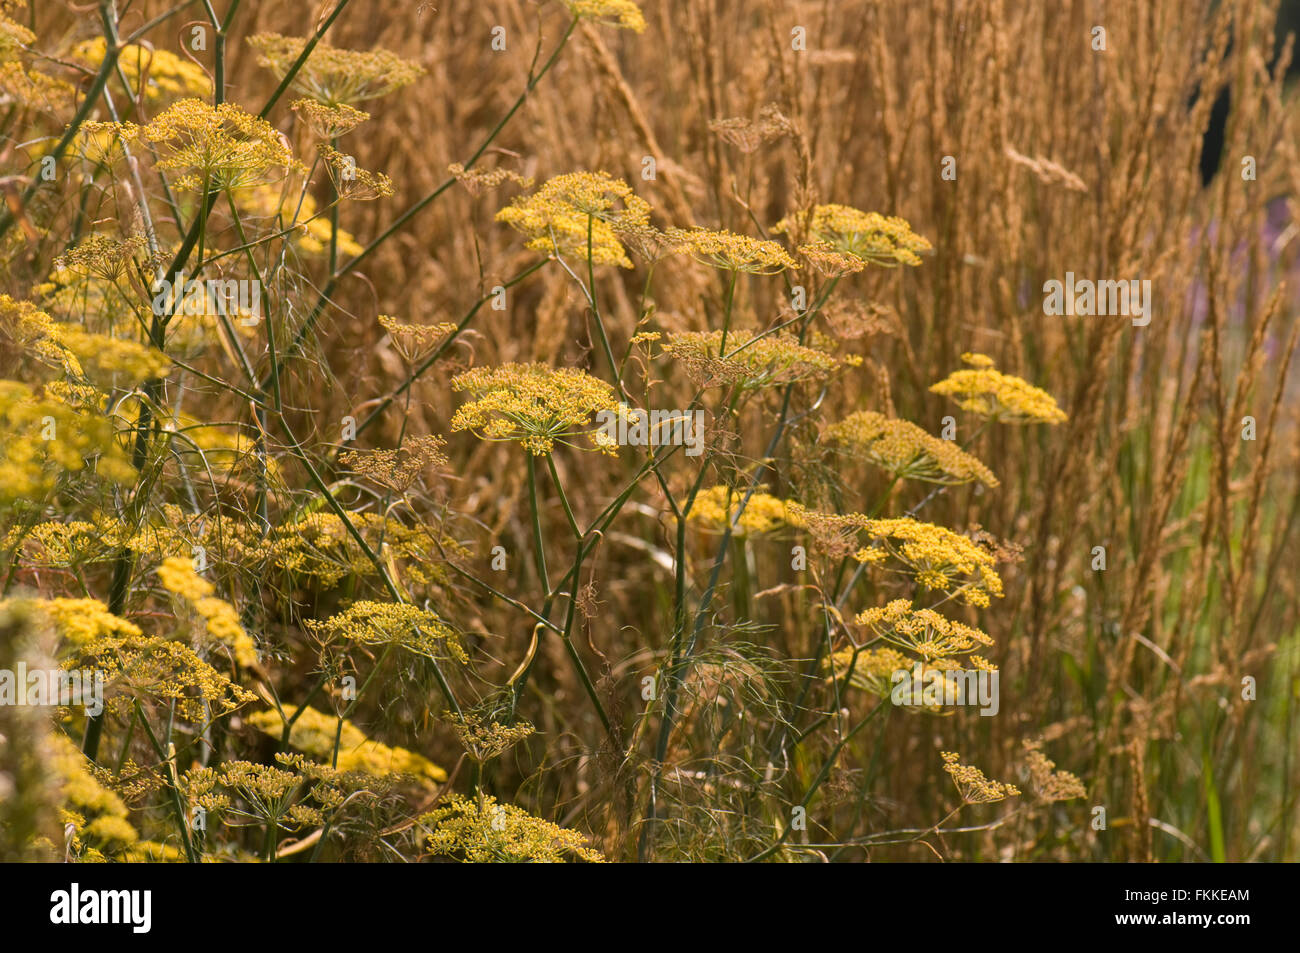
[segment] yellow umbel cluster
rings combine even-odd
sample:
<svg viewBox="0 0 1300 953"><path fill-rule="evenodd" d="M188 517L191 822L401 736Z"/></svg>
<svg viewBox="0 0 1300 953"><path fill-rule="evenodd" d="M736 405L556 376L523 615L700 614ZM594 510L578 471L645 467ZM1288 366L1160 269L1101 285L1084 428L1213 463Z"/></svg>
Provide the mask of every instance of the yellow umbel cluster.
<svg viewBox="0 0 1300 953"><path fill-rule="evenodd" d="M237 611L227 602L215 596L213 585L196 573L190 561L179 557L171 557L164 560L157 570L159 579L165 589L188 604L204 621L207 634L230 650L236 662L241 666L255 665L258 660L255 644L240 623Z"/></svg>
<svg viewBox="0 0 1300 953"><path fill-rule="evenodd" d="M997 487L998 481L989 468L972 455L964 451L952 441L936 438L917 425L870 411L860 411L827 428L821 437L825 442L845 448L898 477L948 485L962 484L977 481L989 487Z"/></svg>
<svg viewBox="0 0 1300 953"><path fill-rule="evenodd" d="M571 439L586 434L596 450L612 450L607 443L596 439L604 434L591 425L593 415L601 411L618 414L619 403L611 386L579 369L568 367L557 368L538 363L526 364L509 363L500 366L475 368L451 380L452 390L468 392L472 398L457 410L451 421L451 431L468 430L487 440L520 442L534 456L549 454L557 441L573 447Z"/></svg>
<svg viewBox="0 0 1300 953"><path fill-rule="evenodd" d="M968 353L962 359L972 367L955 371L946 378L930 387L930 392L952 397L961 408L991 420L1010 423L1036 423L1059 424L1069 419L1050 394L1016 376L1004 374L994 369L992 360L985 355Z"/></svg>
<svg viewBox="0 0 1300 953"><path fill-rule="evenodd" d="M618 235L618 231L648 226L651 206L634 194L626 182L599 171L570 173L550 178L532 194L515 199L512 204L497 213L496 219L509 225L526 236L528 249L580 260L590 259L593 264L632 267Z"/></svg>

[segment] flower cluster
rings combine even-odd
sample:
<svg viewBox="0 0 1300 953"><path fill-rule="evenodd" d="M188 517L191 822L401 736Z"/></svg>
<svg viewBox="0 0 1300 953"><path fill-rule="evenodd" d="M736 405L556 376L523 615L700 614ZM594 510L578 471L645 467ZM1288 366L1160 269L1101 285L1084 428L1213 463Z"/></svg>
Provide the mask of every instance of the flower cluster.
<svg viewBox="0 0 1300 953"><path fill-rule="evenodd" d="M299 116L313 133L322 139L333 140L343 136L370 118L370 114L347 104L327 105L312 99L298 99L291 106L292 111Z"/></svg>
<svg viewBox="0 0 1300 953"><path fill-rule="evenodd" d="M1059 424L1069 419L1050 394L1030 384L1021 378L999 372L992 366L993 362L986 355L966 353L962 359L972 367L952 372L948 377L930 387L930 392L954 398L961 408L991 420L1010 423L1036 423Z"/></svg>
<svg viewBox="0 0 1300 953"><path fill-rule="evenodd" d="M206 97L212 94L211 81L201 67L164 49L128 44L119 49L117 61L130 86L130 99L137 100L142 96L151 103L165 98ZM107 45L104 36L79 43L70 53L70 58L97 69L103 62Z"/></svg>
<svg viewBox="0 0 1300 953"><path fill-rule="evenodd" d="M56 269L65 269L111 282L117 280L125 272L132 261L145 247L145 239L140 235L133 235L121 240L105 233L96 233L84 239L57 259L55 263Z"/></svg>
<svg viewBox="0 0 1300 953"><path fill-rule="evenodd" d="M442 806L419 819L428 828L427 845L433 854L471 863L495 862L500 863L562 863L571 855L588 862L602 862L606 859L600 852L587 846L582 835L532 815L514 805L498 803L491 795L483 796L478 802L453 794Z"/></svg>
<svg viewBox="0 0 1300 953"><path fill-rule="evenodd" d="M78 91L72 84L35 69L26 69L16 60L6 60L3 51L6 41L14 40L14 34L0 25L0 101L58 117L68 114L73 110L78 99Z"/></svg>
<svg viewBox="0 0 1300 953"><path fill-rule="evenodd" d="M761 109L756 121L745 118L711 119L708 124L709 129L726 142L746 153L753 153L761 146L790 134L793 125L775 104L768 104Z"/></svg>
<svg viewBox="0 0 1300 953"><path fill-rule="evenodd" d="M222 675L187 646L179 642L154 637L123 634L106 634L79 647L76 655L63 663L66 668L97 668L103 670L106 683L116 691L106 702L106 709L120 715L128 712L134 699L150 697L173 703L178 716L194 724L205 724L215 715L228 713L255 699L253 694Z"/></svg>
<svg viewBox="0 0 1300 953"><path fill-rule="evenodd" d="M854 555L860 562L879 562L889 555L903 563L922 587L928 590L940 590L959 597L970 605L987 607L991 596L1001 596L1003 592L1001 579L995 569L996 556L969 538L944 527L904 517L891 519L870 520L865 528L873 544Z"/></svg>
<svg viewBox="0 0 1300 953"><path fill-rule="evenodd" d="M102 784L94 775L92 765L66 736L54 735L50 766L57 781L62 809L60 813L65 828L71 828L71 852L84 861L102 861L107 856L117 855L135 845L140 836L128 819L128 809L120 796Z"/></svg>
<svg viewBox="0 0 1300 953"><path fill-rule="evenodd" d="M958 674L962 669L961 664L951 659L938 659L931 662L918 661L892 648L886 647L875 648L850 646L832 653L828 665L837 679L844 680L851 686L877 697L889 699L907 711L937 714L943 713L943 702L932 700L957 696ZM935 685L931 699L922 696L919 702L913 700L911 692L904 692L899 700L894 698L896 672L904 671L928 685ZM975 669L990 667L982 660L972 663Z"/></svg>
<svg viewBox="0 0 1300 953"><path fill-rule="evenodd" d="M811 240L806 246L809 251L839 253L868 263L887 266L906 265L916 266L922 263L918 253L932 248L929 241L913 232L908 222L901 218L885 216L875 212L864 212L845 205L829 204L814 207L805 228ZM778 234L805 227L801 216L789 216L776 225L773 230Z"/></svg>
<svg viewBox="0 0 1300 953"><path fill-rule="evenodd" d="M762 275L773 275L787 269L797 269L798 265L778 243L768 240L758 239L724 230L716 230L699 227L684 229L673 227L666 231L667 241L676 253L686 254L703 263L722 270Z"/></svg>
<svg viewBox="0 0 1300 953"><path fill-rule="evenodd" d="M696 497L687 517L689 521L701 523L710 528L721 531L734 523L732 531L734 535L770 533L786 525L788 519L786 505L781 499L760 491L751 494L737 521L736 514L745 495L743 491L723 484L701 491Z"/></svg>
<svg viewBox="0 0 1300 953"><path fill-rule="evenodd" d="M136 637L142 634L140 628L131 622L111 613L101 601L91 598L57 598L50 600L32 600L29 604L50 619L61 639L71 646L83 646L101 637L124 636Z"/></svg>
<svg viewBox="0 0 1300 953"><path fill-rule="evenodd" d="M476 197L486 192L497 188L506 182L512 182L525 188L531 188L533 181L510 170L502 168L488 169L466 169L462 163L455 163L448 166L448 171L471 195Z"/></svg>
<svg viewBox="0 0 1300 953"><path fill-rule="evenodd" d="M1015 785L988 779L978 768L960 763L960 755L952 752L940 752L944 763L944 771L950 775L964 803L969 804L995 803L1009 797L1020 796L1020 791Z"/></svg>
<svg viewBox="0 0 1300 953"><path fill-rule="evenodd" d="M435 612L405 603L383 603L367 600L359 600L343 611L323 621L308 620L304 625L326 641L341 639L363 645L397 645L415 654L435 659L450 657L462 663L467 662L467 657L456 633Z"/></svg>
<svg viewBox="0 0 1300 953"><path fill-rule="evenodd" d="M617 414L619 406L612 386L576 368L556 368L541 364L512 364L475 368L457 376L450 382L453 390L467 392L472 398L457 410L451 421L451 431L469 430L490 441L518 441L534 456L549 454L557 441L571 447L571 438L586 434L597 449L608 450L607 445L598 439L604 432L590 426L592 416L602 410Z"/></svg>
<svg viewBox="0 0 1300 953"><path fill-rule="evenodd" d="M163 377L172 366L171 360L157 348L119 337L87 331L77 325L57 324L54 338L75 357L85 379L106 392L117 384L131 390L141 382Z"/></svg>
<svg viewBox="0 0 1300 953"><path fill-rule="evenodd" d="M927 662L971 653L979 646L990 646L994 641L979 629L949 619L930 609L914 609L907 599L896 599L884 606L865 610L854 621L870 630L875 636L892 645L914 653ZM988 668L988 663L976 656L972 658L977 668Z"/></svg>
<svg viewBox="0 0 1300 953"><path fill-rule="evenodd" d="M190 561L179 557L171 557L164 560L157 570L159 579L165 589L188 605L204 620L205 630L212 639L229 649L236 663L241 666L256 665L258 658L255 643L241 625L238 613L232 605L214 595L215 587L195 572Z"/></svg>
<svg viewBox="0 0 1300 953"><path fill-rule="evenodd" d="M745 330L731 331L726 337L727 353L721 353L723 331L677 332L669 334L664 349L665 353L682 362L688 374L703 386L735 384L744 390L759 389L824 378L843 363L831 354L799 343L796 337L784 332L760 334Z"/></svg>
<svg viewBox="0 0 1300 953"><path fill-rule="evenodd" d="M328 106L350 105L382 96L411 84L425 72L423 68L385 49L358 51L337 48L321 41L316 43L292 81L293 88L308 97ZM248 42L259 51L259 65L269 68L282 80L301 56L308 40L265 32L251 37Z"/></svg>
<svg viewBox="0 0 1300 953"><path fill-rule="evenodd" d="M810 508L796 501L790 500L785 505L787 522L809 534L817 545L818 550L831 559L840 559L861 551L859 535L872 522L870 518L860 513L830 513Z"/></svg>
<svg viewBox="0 0 1300 953"><path fill-rule="evenodd" d="M594 21L640 33L647 27L644 17L638 5L630 0L562 0L573 16Z"/></svg>
<svg viewBox="0 0 1300 953"><path fill-rule="evenodd" d="M354 201L369 201L393 195L391 178L381 173L376 173L357 167L355 159L342 153L325 143L320 143L317 148L338 196Z"/></svg>
<svg viewBox="0 0 1300 953"><path fill-rule="evenodd" d="M400 747L390 747L372 739L349 721L327 715L313 708L284 705L282 714L271 710L253 713L246 718L252 726L278 740L282 735L286 719L292 722L288 743L298 751L327 762L332 761L337 738L337 767L339 771L356 771L372 775L405 774L439 783L447 780L446 771L423 756Z"/></svg>
<svg viewBox="0 0 1300 953"><path fill-rule="evenodd" d="M910 422L888 417L873 411L859 411L826 429L822 435L823 442L842 447L898 477L939 484L954 485L977 481L989 487L997 487L998 481L986 465L951 441L937 438Z"/></svg>
<svg viewBox="0 0 1300 953"><path fill-rule="evenodd" d="M496 214L496 219L509 225L527 237L527 248L564 257L583 259L590 257L594 264L632 267L615 230L649 225L650 206L633 193L627 183L600 171L570 173L551 178L530 195L520 197Z"/></svg>
<svg viewBox="0 0 1300 953"><path fill-rule="evenodd" d="M536 733L533 725L523 721L512 724L503 723L474 712L455 713L446 710L442 717L451 724L459 740L470 757L481 764L497 757L516 744Z"/></svg>
<svg viewBox="0 0 1300 953"><path fill-rule="evenodd" d="M429 467L443 469L450 464L442 449L445 445L444 439L433 434L409 438L402 447L391 450L371 450L349 451L340 455L339 461L357 473L398 493L404 492Z"/></svg>
<svg viewBox="0 0 1300 953"><path fill-rule="evenodd" d="M430 325L401 323L391 316L380 314L377 319L380 325L388 332L390 339L398 353L409 363L415 362L448 339L458 329L455 324L448 322L441 322Z"/></svg>
<svg viewBox="0 0 1300 953"><path fill-rule="evenodd" d="M1056 764L1041 751L1041 741L1027 740L1023 742L1031 789L1041 801L1051 802L1074 799L1086 796L1086 788L1078 777L1069 771L1056 771Z"/></svg>
<svg viewBox="0 0 1300 953"><path fill-rule="evenodd" d="M172 105L143 128L142 137L153 145L159 156L157 165L161 169L186 173L174 183L177 188L195 191L230 189L266 182L301 167L293 158L279 133L265 120L251 114L233 103L223 103L215 107L197 99L184 99Z"/></svg>
<svg viewBox="0 0 1300 953"><path fill-rule="evenodd" d="M0 430L7 435L0 452L0 509L12 503L45 499L62 481L87 469L88 460L95 458L93 472L105 480L124 482L132 478L135 472L115 439L108 419L98 415L79 412L61 400L39 398L25 385L16 381L0 380Z"/></svg>

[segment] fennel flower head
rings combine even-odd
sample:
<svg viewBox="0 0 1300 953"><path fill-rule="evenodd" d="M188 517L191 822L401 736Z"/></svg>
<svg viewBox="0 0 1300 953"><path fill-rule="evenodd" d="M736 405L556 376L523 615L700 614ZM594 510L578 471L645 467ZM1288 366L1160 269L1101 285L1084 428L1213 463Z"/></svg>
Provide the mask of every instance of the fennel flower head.
<svg viewBox="0 0 1300 953"><path fill-rule="evenodd" d="M643 228L649 225L650 205L634 194L628 183L600 171L568 173L551 178L530 195L518 198L497 213L496 219L509 225L527 238L527 247L536 251L577 259L590 259L595 264L631 267L631 263L618 236L618 231Z"/></svg>
<svg viewBox="0 0 1300 953"><path fill-rule="evenodd" d="M571 858L592 863L605 862L604 855L589 846L581 834L536 817L513 805L500 803L491 795L485 795L478 803L458 795L451 795L436 809L420 818L420 823L428 829L427 842L429 850L435 854L464 862L541 863L561 863Z"/></svg>
<svg viewBox="0 0 1300 953"><path fill-rule="evenodd" d="M302 167L295 161L280 135L271 124L230 102L214 107L198 99L186 99L175 103L144 127L142 136L153 144L159 156L158 169L187 172L174 186L192 191L233 189L258 183L273 173L283 176Z"/></svg>
<svg viewBox="0 0 1300 953"><path fill-rule="evenodd" d="M997 487L998 481L988 467L951 441L937 438L909 421L890 418L873 411L860 411L827 428L821 437L824 442L840 447L899 477L944 485L957 485L977 481L989 487Z"/></svg>
<svg viewBox="0 0 1300 953"><path fill-rule="evenodd" d="M676 253L685 254L702 263L721 270L761 275L773 275L787 269L797 269L798 265L780 244L775 242L751 237L724 230L716 230L699 227L684 229L674 227L667 230L666 235Z"/></svg>
<svg viewBox="0 0 1300 953"><path fill-rule="evenodd" d="M951 752L940 752L944 763L944 771L950 775L964 803L971 804L994 803L1010 797L1019 796L1021 792L1014 784L990 780L977 767L962 764L959 754Z"/></svg>
<svg viewBox="0 0 1300 953"><path fill-rule="evenodd" d="M291 107L292 111L302 120L315 135L323 139L332 140L339 138L371 118L370 114L346 104L328 105L309 98L295 100Z"/></svg>
<svg viewBox="0 0 1300 953"><path fill-rule="evenodd" d="M132 100L142 96L150 102L156 102L166 97L211 96L213 84L201 67L166 50L127 43L118 52L117 62L130 86ZM79 43L70 53L70 57L94 68L99 68L106 54L107 42L103 36Z"/></svg>
<svg viewBox="0 0 1300 953"><path fill-rule="evenodd" d="M228 648L236 662L242 666L250 666L258 661L255 643L242 626L237 610L229 603L215 596L215 587L195 572L190 560L180 557L169 557L156 569L159 579L165 589L192 608L197 615L203 619L205 630L212 639Z"/></svg>
<svg viewBox="0 0 1300 953"><path fill-rule="evenodd" d="M889 645L913 653L928 662L951 657L968 655L981 646L992 646L993 640L979 629L954 620L950 620L931 609L915 609L907 599L895 599L884 606L865 610L856 617L856 623L867 628L873 635ZM989 664L975 655L975 668L992 668Z"/></svg>
<svg viewBox="0 0 1300 953"><path fill-rule="evenodd" d="M864 529L874 543L854 555L861 562L877 563L890 556L902 563L923 589L947 592L972 606L987 607L991 597L1003 596L1003 582L995 569L996 556L970 538L945 527L906 517L870 520Z"/></svg>
<svg viewBox="0 0 1300 953"><path fill-rule="evenodd" d="M1069 419L1050 394L1018 377L997 371L991 359L982 354L965 353L962 358L971 367L958 370L930 387L931 392L951 397L963 409L990 420L1018 424L1041 423L1056 425Z"/></svg>
<svg viewBox="0 0 1300 953"><path fill-rule="evenodd" d="M847 684L875 696L892 700L895 673L901 670L920 670L921 680L929 682L941 680L946 694L950 685L956 686L957 673L966 668L955 660L942 658L929 663L920 661L893 648L870 648L862 646L850 646L832 653L825 666L832 671L836 679L847 679ZM944 704L922 700L916 702L905 699L900 704L906 710L914 713L943 714ZM972 655L968 666L975 669L993 669L989 664Z"/></svg>
<svg viewBox="0 0 1300 953"><path fill-rule="evenodd" d="M469 430L486 440L519 441L534 457L551 453L557 441L573 447L572 438L586 435L595 449L612 454L617 450L605 432L592 425L591 417L601 411L619 413L619 403L611 386L579 369L566 367L554 368L541 363L523 364L510 363L501 366L476 368L459 375L450 382L453 390L467 392L473 398L458 409L451 422L451 431Z"/></svg>
<svg viewBox="0 0 1300 953"><path fill-rule="evenodd" d="M740 507L746 496L746 490L719 485L702 491L697 495L687 516L688 520L696 522L711 530L722 531L731 523L733 535L766 534L782 528L787 523L786 506L782 499L761 491L756 491L750 495L743 511Z"/></svg>
<svg viewBox="0 0 1300 953"><path fill-rule="evenodd" d="M913 232L908 222L900 217L885 216L875 212L864 212L846 205L829 204L814 207L806 227L809 250L836 253L866 263L892 267L903 264L916 267L922 263L918 253L932 249L929 241ZM790 232L797 224L803 225L802 216L796 215L784 219L773 228L776 233Z"/></svg>
<svg viewBox="0 0 1300 953"><path fill-rule="evenodd" d="M795 336L785 332L758 334L745 330L733 330L726 339L727 353L722 353L723 331L675 332L669 334L663 351L680 362L688 374L703 386L735 384L743 390L761 389L826 377L844 363L851 363L850 358L843 361L824 351L801 344Z"/></svg>
<svg viewBox="0 0 1300 953"><path fill-rule="evenodd" d="M566 7L574 17L593 21L642 34L647 26L640 7L631 0L563 0Z"/></svg>
<svg viewBox="0 0 1300 953"><path fill-rule="evenodd" d="M292 83L294 89L324 105L334 107L350 105L385 95L411 84L425 72L422 67L385 49L355 51L337 48L319 41L311 50ZM260 53L259 64L272 70L282 80L298 60L306 47L307 39L264 32L250 38L248 42Z"/></svg>

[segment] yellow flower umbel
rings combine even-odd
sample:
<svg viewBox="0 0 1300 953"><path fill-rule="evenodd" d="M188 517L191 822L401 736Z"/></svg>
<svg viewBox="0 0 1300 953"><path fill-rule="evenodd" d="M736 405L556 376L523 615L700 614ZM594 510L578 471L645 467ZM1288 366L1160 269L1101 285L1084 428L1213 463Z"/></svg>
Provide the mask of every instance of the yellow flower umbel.
<svg viewBox="0 0 1300 953"><path fill-rule="evenodd" d="M52 622L59 637L72 646L82 646L98 638L109 636L141 636L141 631L138 626L109 612L104 603L92 598L57 598L49 600L7 600L0 603L0 607L16 602L21 602L47 617Z"/></svg>
<svg viewBox="0 0 1300 953"><path fill-rule="evenodd" d="M374 173L357 167L354 159L336 150L323 142L317 147L338 196L355 201L368 201L392 195L394 190L390 178L382 173Z"/></svg>
<svg viewBox="0 0 1300 953"><path fill-rule="evenodd" d="M640 33L645 30L646 25L641 9L631 0L562 0L573 16Z"/></svg>
<svg viewBox="0 0 1300 953"><path fill-rule="evenodd" d="M414 364L439 346L457 331L457 325L449 322L442 322L431 325L401 323L392 316L381 314L377 318L380 325L388 332L390 341L398 352L407 362Z"/></svg>
<svg viewBox="0 0 1300 953"><path fill-rule="evenodd" d="M78 647L78 651L62 664L68 669L95 668L103 671L106 684L105 710L121 715L129 713L136 699L153 698L173 707L177 716L193 724L207 724L215 716L224 715L255 699L255 695L226 678L181 642L146 635L106 634Z"/></svg>
<svg viewBox="0 0 1300 953"><path fill-rule="evenodd" d="M385 49L355 51L337 48L319 41L295 76L292 85L294 89L327 106L351 105L385 95L412 83L425 72L422 67ZM300 56L307 42L305 38L266 33L254 36L247 41L260 53L258 64L271 70L282 80Z"/></svg>
<svg viewBox="0 0 1300 953"><path fill-rule="evenodd" d="M6 61L17 56L22 49L29 46L36 40L36 35L2 12L0 12L0 61Z"/></svg>
<svg viewBox="0 0 1300 953"><path fill-rule="evenodd" d="M469 392L472 399L460 407L452 418L451 431L471 430L483 439L501 441L518 441L534 456L549 454L557 441L573 447L572 438L585 434L597 450L613 452L601 439L605 432L591 426L592 415L600 411L619 412L619 404L612 386L576 368L555 368L542 364L509 364L495 367L479 367L457 376L451 383L453 390Z"/></svg>
<svg viewBox="0 0 1300 953"><path fill-rule="evenodd" d="M91 162L107 165L111 165L125 157L125 150L138 136L140 128L130 123L112 122L86 121L79 127L74 141L76 152Z"/></svg>
<svg viewBox="0 0 1300 953"><path fill-rule="evenodd" d="M370 118L370 114L345 104L329 106L312 99L299 99L291 105L292 111L300 117L316 136L326 140L334 140L346 134Z"/></svg>
<svg viewBox="0 0 1300 953"><path fill-rule="evenodd" d="M482 764L495 758L535 733L535 727L526 722L508 724L497 721L476 712L455 713L444 710L443 719L450 722L459 740L470 758Z"/></svg>
<svg viewBox="0 0 1300 953"><path fill-rule="evenodd" d="M466 190L472 196L477 197L510 181L524 188L532 188L533 181L510 170L502 168L486 169L478 168L466 169L462 163L454 163L448 166L448 171Z"/></svg>
<svg viewBox="0 0 1300 953"><path fill-rule="evenodd" d="M231 103L223 103L215 107L196 99L186 99L175 103L143 128L143 138L152 144L159 155L158 168L171 171L185 171L185 175L173 184L178 188L195 191L233 189L258 183L273 175L282 176L299 166L275 129L266 121Z"/></svg>
<svg viewBox="0 0 1300 953"><path fill-rule="evenodd" d="M697 495L687 518L691 521L700 523L711 529L722 531L735 520L737 511L744 497L744 492L725 485L718 485L703 491ZM759 534L772 532L787 524L786 504L778 498L757 490L750 497L732 531L734 535Z"/></svg>
<svg viewBox="0 0 1300 953"><path fill-rule="evenodd" d="M664 348L665 353L682 362L691 377L704 386L735 384L746 390L785 385L806 380L824 378L842 363L831 354L800 344L795 336L782 332L760 335L738 329L727 334L727 354L720 355L723 331L670 333Z"/></svg>
<svg viewBox="0 0 1300 953"><path fill-rule="evenodd" d="M468 658L456 634L435 612L404 603L383 603L360 599L343 611L322 622L309 620L305 623L308 629L327 641L338 639L365 645L397 645L415 654L435 659L450 658L467 664Z"/></svg>
<svg viewBox="0 0 1300 953"><path fill-rule="evenodd" d="M76 325L58 324L56 334L57 340L73 354L82 368L85 378L102 390L109 391L115 384L129 390L144 381L163 377L171 368L172 362L163 352L151 346L124 339L86 331Z"/></svg>
<svg viewBox="0 0 1300 953"><path fill-rule="evenodd" d="M996 487L999 481L981 461L961 449L952 441L937 438L908 421L890 418L873 411L860 411L829 427L822 434L823 441L846 449L898 477L946 485L957 485L977 481L989 487Z"/></svg>
<svg viewBox="0 0 1300 953"><path fill-rule="evenodd" d="M146 242L142 235L132 235L122 240L103 233L96 233L87 237L55 260L56 268L69 270L88 277L96 277L109 282L115 281L126 273L134 258L144 250Z"/></svg>
<svg viewBox="0 0 1300 953"><path fill-rule="evenodd" d="M859 259L863 262L891 267L903 264L914 266L922 264L918 252L931 250L930 242L912 231L908 222L901 218L884 216L875 212L864 212L845 205L829 204L814 207L808 227L810 241L807 246L810 251L839 253ZM788 232L794 227L796 216L789 216L773 228L776 233Z"/></svg>
<svg viewBox="0 0 1300 953"><path fill-rule="evenodd" d="M255 665L258 660L255 644L240 623L237 611L227 602L214 596L215 588L195 572L190 561L179 557L171 557L164 560L157 570L159 579L165 589L185 602L204 620L205 630L212 639L229 649L237 664L244 666Z"/></svg>
<svg viewBox="0 0 1300 953"><path fill-rule="evenodd" d="M92 772L90 762L66 736L60 733L51 738L50 766L59 786L60 814L65 827L71 827L69 851L81 860L103 862L106 855L115 855L136 843L139 835L129 821L128 807L116 793L102 785Z"/></svg>
<svg viewBox="0 0 1300 953"><path fill-rule="evenodd" d="M928 663L941 659L970 654L978 647L993 645L993 640L979 629L948 619L931 609L914 609L907 599L897 599L889 602L886 606L869 609L860 613L855 621L872 632L874 636L896 647L913 653ZM975 656L977 668L989 668L989 664Z"/></svg>
<svg viewBox="0 0 1300 953"><path fill-rule="evenodd" d="M932 663L921 662L894 649L886 647L877 648L847 647L832 654L828 664L836 679L845 680L851 686L875 696L889 699L894 703L895 673L903 670L911 675L919 670L919 680L926 684L935 684L938 689L937 698L956 697L957 673L962 667L954 661L942 659ZM943 714L943 702L921 700L918 705L910 698L911 693L903 693L903 697L896 702L907 711L933 714ZM937 684L936 679L943 679L942 686Z"/></svg>
<svg viewBox="0 0 1300 953"><path fill-rule="evenodd" d="M359 474L398 493L403 493L430 467L441 469L449 467L449 460L442 451L445 441L440 437L431 435L408 438L402 447L390 450L381 449L349 451L340 455L339 462Z"/></svg>
<svg viewBox="0 0 1300 953"><path fill-rule="evenodd" d="M758 239L724 230L713 230L700 227L685 229L673 227L666 231L667 240L676 253L687 254L704 264L723 270L762 275L774 275L786 269L797 269L798 265L780 245L773 241Z"/></svg>
<svg viewBox="0 0 1300 953"><path fill-rule="evenodd" d="M130 86L130 99L139 99L142 91L146 100L152 103L168 97L206 97L212 94L212 84L205 72L198 65L160 48L128 44L119 49L118 63ZM93 68L100 67L105 55L107 42L103 36L77 44L69 56Z"/></svg>
<svg viewBox="0 0 1300 953"><path fill-rule="evenodd" d="M587 259L589 250L593 264L632 267L616 231L648 226L651 207L632 192L627 183L602 172L578 172L552 177L530 195L516 198L511 205L497 212L496 219L509 225L527 237L527 248L564 257Z"/></svg>
<svg viewBox="0 0 1300 953"><path fill-rule="evenodd" d="M994 368L992 360L985 355L966 353L962 359L972 367L952 372L948 377L930 387L930 392L952 397L962 409L994 421L1019 424L1034 423L1060 424L1068 419L1051 395L1018 377L1001 373Z"/></svg>
<svg viewBox="0 0 1300 953"><path fill-rule="evenodd" d="M1051 802L1074 799L1086 796L1086 788L1077 776L1069 771L1056 771L1056 763L1047 757L1041 750L1042 742L1026 739L1023 743L1026 759L1026 764L1030 778L1030 786L1036 796L1042 801Z"/></svg>
<svg viewBox="0 0 1300 953"><path fill-rule="evenodd" d="M971 804L994 803L1008 798L1021 795L1019 789L1012 784L990 780L978 768L960 763L960 756L952 752L941 752L945 770L951 777L964 803Z"/></svg>
<svg viewBox="0 0 1300 953"><path fill-rule="evenodd" d="M88 459L95 458L94 472L104 479L119 482L128 482L136 473L114 438L110 421L99 414L82 413L60 400L37 398L27 386L16 381L0 380L0 431L6 435L0 450L0 509L16 502L41 502L66 478L86 470Z"/></svg>
<svg viewBox="0 0 1300 953"><path fill-rule="evenodd" d="M513 805L499 803L490 795L483 796L478 803L453 794L439 808L420 818L420 823L429 827L428 848L433 854L471 863L553 863L564 862L569 854L588 862L602 862L606 859L600 852L588 847L582 835L536 817Z"/></svg>
<svg viewBox="0 0 1300 953"><path fill-rule="evenodd" d="M30 358L34 357L40 362L74 377L83 377L84 373L76 356L60 341L59 330L64 326L56 324L50 315L30 302L13 299L8 295L0 294L0 361L0 375L17 377L21 371L30 368Z"/></svg>
<svg viewBox="0 0 1300 953"><path fill-rule="evenodd" d="M960 598L968 604L983 607L988 606L991 596L1003 596L1002 582L994 567L996 560L994 555L967 537L941 526L904 517L891 519L870 520L865 528L874 545L858 552L855 556L860 562L877 562L890 555L904 564L924 589L943 591Z"/></svg>
<svg viewBox="0 0 1300 953"><path fill-rule="evenodd" d="M326 762L331 761L338 736L338 755L337 770L342 771L359 771L369 775L406 774L438 783L448 780L445 770L421 755L399 747L391 747L371 739L351 722L343 719L340 735L338 718L308 707L299 712L298 706L285 705L283 719L277 711L261 711L248 716L248 721L252 726L278 740L282 735L285 718L292 719L297 715L290 732L289 743L293 748Z"/></svg>

